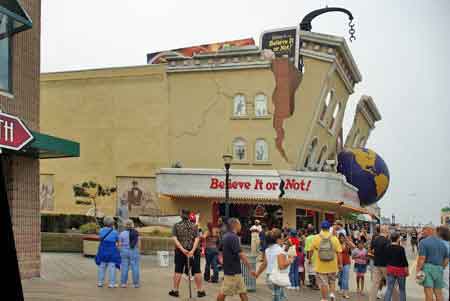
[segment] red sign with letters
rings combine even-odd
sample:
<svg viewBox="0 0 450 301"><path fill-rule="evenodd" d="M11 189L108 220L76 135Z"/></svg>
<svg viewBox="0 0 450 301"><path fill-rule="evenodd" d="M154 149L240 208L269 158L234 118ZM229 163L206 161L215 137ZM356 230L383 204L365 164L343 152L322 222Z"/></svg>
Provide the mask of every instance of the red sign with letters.
<svg viewBox="0 0 450 301"><path fill-rule="evenodd" d="M18 151L22 149L26 145L33 140L32 134L24 124L21 119L15 116L0 112L0 148L4 148Z"/></svg>

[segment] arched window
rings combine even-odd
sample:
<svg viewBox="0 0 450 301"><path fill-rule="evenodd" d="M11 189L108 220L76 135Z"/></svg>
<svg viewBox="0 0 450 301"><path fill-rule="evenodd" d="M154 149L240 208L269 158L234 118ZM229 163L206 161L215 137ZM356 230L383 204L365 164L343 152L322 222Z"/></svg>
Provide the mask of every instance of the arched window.
<svg viewBox="0 0 450 301"><path fill-rule="evenodd" d="M318 138L314 138L311 143L308 147L304 165L305 168L307 168L311 167L313 158L314 158L314 154L317 147L318 142Z"/></svg>
<svg viewBox="0 0 450 301"><path fill-rule="evenodd" d="M321 165L323 160L325 160L325 155L327 151L327 146L323 146L316 161L317 166L320 166Z"/></svg>
<svg viewBox="0 0 450 301"><path fill-rule="evenodd" d="M359 147L364 147L366 143L366 139L363 135L363 138L362 136L359 142Z"/></svg>
<svg viewBox="0 0 450 301"><path fill-rule="evenodd" d="M246 104L245 96L241 94L237 94L236 96L235 94L233 105L233 116L239 117L241 116L245 116L247 115Z"/></svg>
<svg viewBox="0 0 450 301"><path fill-rule="evenodd" d="M254 109L255 107L255 116L259 117L268 115L267 102L267 96L263 94L259 94L255 96Z"/></svg>
<svg viewBox="0 0 450 301"><path fill-rule="evenodd" d="M359 129L357 129L356 134L355 134L352 147L354 148L357 147L359 141L360 133Z"/></svg>
<svg viewBox="0 0 450 301"><path fill-rule="evenodd" d="M323 107L320 117L320 120L323 121L325 120L326 114L329 106L333 97L333 92L331 91L329 91L326 96Z"/></svg>
<svg viewBox="0 0 450 301"><path fill-rule="evenodd" d="M255 155L256 161L268 161L269 159L268 149L268 145L265 139L257 139L255 145Z"/></svg>
<svg viewBox="0 0 450 301"><path fill-rule="evenodd" d="M340 110L341 104L339 103L337 103L335 107L329 127L330 130L333 130L335 126L335 125L337 122L337 118Z"/></svg>
<svg viewBox="0 0 450 301"><path fill-rule="evenodd" d="M248 159L247 158L247 145L246 141L242 138L237 138L233 140L233 156L236 160L240 161Z"/></svg>

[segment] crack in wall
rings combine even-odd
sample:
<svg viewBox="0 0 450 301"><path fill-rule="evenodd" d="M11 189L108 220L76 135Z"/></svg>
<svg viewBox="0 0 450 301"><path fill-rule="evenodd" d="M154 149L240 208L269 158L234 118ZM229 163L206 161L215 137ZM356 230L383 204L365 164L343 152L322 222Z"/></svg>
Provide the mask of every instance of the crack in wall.
<svg viewBox="0 0 450 301"><path fill-rule="evenodd" d="M199 124L195 126L193 130L184 131L174 137L177 139L181 138L185 136L197 136L202 129L203 129L206 124L206 120L208 115L215 107L221 100L220 96L225 96L223 97L231 99L233 98L233 96L226 93L223 88L220 84L218 79L214 77L213 81L216 87L216 92L215 96L211 99L209 104L206 108L201 114L200 118L201 120Z"/></svg>

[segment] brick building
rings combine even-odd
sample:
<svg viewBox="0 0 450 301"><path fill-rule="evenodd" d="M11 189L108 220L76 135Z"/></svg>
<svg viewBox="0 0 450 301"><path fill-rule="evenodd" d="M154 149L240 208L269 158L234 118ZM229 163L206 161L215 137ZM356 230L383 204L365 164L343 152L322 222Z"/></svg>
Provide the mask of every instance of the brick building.
<svg viewBox="0 0 450 301"><path fill-rule="evenodd" d="M39 97L40 51L40 26L41 0L8 0L0 2L0 108L2 112L19 117L31 132L34 139L19 152L3 148L1 158L3 165L6 185L20 270L22 278L39 277L40 265L40 215L39 192L39 159L70 156L77 156L79 147L76 143L39 133L39 113L40 101Z"/></svg>

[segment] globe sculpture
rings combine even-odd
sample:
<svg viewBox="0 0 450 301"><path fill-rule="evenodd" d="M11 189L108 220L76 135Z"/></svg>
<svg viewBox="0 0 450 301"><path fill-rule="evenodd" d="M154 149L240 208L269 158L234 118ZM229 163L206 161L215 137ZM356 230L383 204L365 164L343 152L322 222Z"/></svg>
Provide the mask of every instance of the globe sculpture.
<svg viewBox="0 0 450 301"><path fill-rule="evenodd" d="M353 148L342 151L338 156L338 172L344 175L349 183L358 188L358 195L362 206L367 206L375 203L380 200L388 189L390 178L389 171L385 162L379 155L370 149L362 148Z"/></svg>

